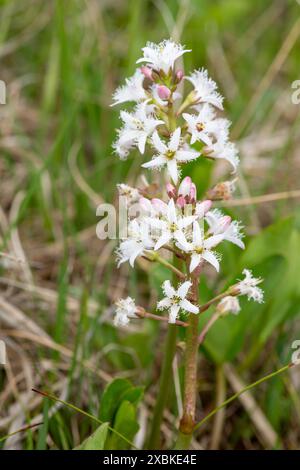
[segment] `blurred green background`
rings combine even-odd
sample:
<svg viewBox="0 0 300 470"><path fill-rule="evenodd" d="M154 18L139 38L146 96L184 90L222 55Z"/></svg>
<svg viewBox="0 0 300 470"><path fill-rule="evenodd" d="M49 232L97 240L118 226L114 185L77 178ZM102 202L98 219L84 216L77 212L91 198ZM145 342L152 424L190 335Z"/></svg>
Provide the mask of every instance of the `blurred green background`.
<svg viewBox="0 0 300 470"><path fill-rule="evenodd" d="M203 301L240 276L244 266L253 269L254 274L264 278L265 303L261 305L244 302L240 315L220 320L210 332L200 354L198 418L203 418L216 404L216 388L223 398L291 360L291 343L300 337L300 290L299 133L299 105L292 103L292 83L300 77L299 65L300 7L296 0L184 0L180 1L102 0L42 0L2 1L0 24L0 78L7 84L7 104L0 107L1 186L0 211L1 252L23 260L22 264L6 257L1 258L0 334L7 344L9 364L0 370L0 435L5 435L30 423L44 421L41 425L3 441L0 445L10 448L41 449L49 448L69 449L79 444L95 427L91 420L60 405L58 409L32 392L32 387L50 391L94 415L109 421L133 440L139 424L141 428L135 443L142 445L155 398L165 332L164 328L151 322L135 323L125 332L112 327L112 302L130 293L140 304L154 306L161 284L168 274L161 268L150 268L141 263L135 271L126 266L117 271L114 256L115 241L102 242L96 238L96 206L102 202L113 202L116 198L116 184L125 181L135 185L140 173L139 155L132 153L127 162L120 162L111 149L119 122L118 109L110 107L112 91L132 74L141 49L148 40L156 42L172 36L194 51L184 56L186 71L205 66L225 97L225 112L232 121L232 137L239 145L241 162L236 198L242 201L227 206L226 211L243 222L247 236L245 253L229 245L224 246L221 276L214 278L210 272L201 284L201 297ZM220 418L222 433L215 437L216 421L208 421L194 438L193 448L221 447L225 449L298 448L300 443L300 374L296 367L288 374L277 377L254 390L251 398L231 403ZM166 448L171 443L181 405L182 355L179 347L174 370L175 388L162 432ZM228 177L228 167L197 162L188 168L202 195L217 180ZM125 395L105 416L103 389L115 377L125 379L118 383ZM124 448L124 444L111 436L110 448ZM205 322L211 314L209 310L202 318ZM127 430L125 421L134 423Z"/></svg>

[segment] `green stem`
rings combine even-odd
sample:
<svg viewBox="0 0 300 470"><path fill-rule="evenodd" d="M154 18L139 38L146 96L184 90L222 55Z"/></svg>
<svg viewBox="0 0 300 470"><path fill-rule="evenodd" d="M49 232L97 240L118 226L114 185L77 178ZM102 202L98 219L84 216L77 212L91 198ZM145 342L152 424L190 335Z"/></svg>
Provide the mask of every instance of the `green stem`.
<svg viewBox="0 0 300 470"><path fill-rule="evenodd" d="M229 295L230 295L229 291L228 290L224 292L211 299L211 300L204 304L200 306L200 313L204 312L204 311L208 310L209 307L220 300Z"/></svg>
<svg viewBox="0 0 300 470"><path fill-rule="evenodd" d="M164 409L167 403L171 380L172 378L172 363L176 348L177 326L170 324L168 328L165 350L161 374L160 379L159 390L155 406L151 430L148 447L149 450L156 450L160 448L161 429L161 425Z"/></svg>
<svg viewBox="0 0 300 470"><path fill-rule="evenodd" d="M198 342L198 315L190 314L189 319L189 325L187 328L186 341L185 364L184 396L183 413L180 423L179 433L175 447L175 449L188 449L191 441L195 424L196 399L197 387L197 364ZM194 303L198 304L198 287L199 279L196 275L192 280L191 296Z"/></svg>
<svg viewBox="0 0 300 470"><path fill-rule="evenodd" d="M225 409L222 409L215 415L211 440L210 449L213 450L218 450L220 441L221 440L225 417ZM216 406L219 406L225 400L226 396L226 382L224 372L223 365L216 365Z"/></svg>
<svg viewBox="0 0 300 470"><path fill-rule="evenodd" d="M159 389L154 411L151 430L148 445L148 450L154 450L159 449L161 438L161 422L162 424L164 410L166 406L170 389L170 385L172 382L172 363L176 351L177 329L176 325L169 324L168 329L164 354L162 368L160 378ZM176 269L181 267L181 262L174 253L173 258L173 264ZM178 274L173 271L173 281L176 281Z"/></svg>
<svg viewBox="0 0 300 470"><path fill-rule="evenodd" d="M179 430L176 443L174 447L174 450L182 450L189 449L190 444L192 435L188 434L185 434Z"/></svg>
<svg viewBox="0 0 300 470"><path fill-rule="evenodd" d="M172 264L170 263L165 259L159 256L157 256L156 261L158 262L162 265L166 267L172 271L179 279L184 280L186 279L186 277L184 273L183 273Z"/></svg>

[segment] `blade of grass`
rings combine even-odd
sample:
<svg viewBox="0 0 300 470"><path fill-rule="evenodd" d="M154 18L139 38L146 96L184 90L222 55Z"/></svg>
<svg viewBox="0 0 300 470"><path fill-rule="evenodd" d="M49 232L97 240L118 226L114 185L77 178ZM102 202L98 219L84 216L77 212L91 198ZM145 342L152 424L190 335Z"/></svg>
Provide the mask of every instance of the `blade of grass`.
<svg viewBox="0 0 300 470"><path fill-rule="evenodd" d="M0 443L17 434L21 432L26 432L26 431L41 425L43 424L43 422L39 422L41 423L38 423L26 426L19 429L15 431L4 436L0 437Z"/></svg>
<svg viewBox="0 0 300 470"><path fill-rule="evenodd" d="M47 446L47 441L46 443L48 431L49 418L48 415L49 405L49 401L47 398L45 401L44 399L43 410L43 424L41 428L39 429L38 438L36 449L37 450L46 450Z"/></svg>
<svg viewBox="0 0 300 470"><path fill-rule="evenodd" d="M49 393L32 388L32 391L43 396L44 397L55 401L62 404L75 411L82 414L87 417L93 420L99 424L103 424L103 422L94 416L70 403L60 399L57 397ZM114 429L110 426L107 426L109 430L117 435L121 438L126 442L131 445L134 449L138 450L138 449L133 443L120 433Z"/></svg>
<svg viewBox="0 0 300 470"><path fill-rule="evenodd" d="M294 366L296 364L291 363L269 374L247 386L240 391L230 397L217 407L215 408L199 422L197 424L194 429L194 431L198 430L201 426L217 413L220 410L236 399L241 395L247 391L264 382L286 371L290 368Z"/></svg>

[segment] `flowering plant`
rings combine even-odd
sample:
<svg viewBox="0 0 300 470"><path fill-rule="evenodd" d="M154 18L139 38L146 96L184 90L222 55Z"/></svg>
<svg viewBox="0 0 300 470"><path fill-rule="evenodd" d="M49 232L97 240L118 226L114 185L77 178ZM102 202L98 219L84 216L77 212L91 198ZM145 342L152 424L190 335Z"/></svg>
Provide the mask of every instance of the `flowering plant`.
<svg viewBox="0 0 300 470"><path fill-rule="evenodd" d="M249 270L244 270L245 277L203 305L199 299L199 280L205 264L211 265L218 272L220 267L220 256L216 250L219 244L228 241L244 249L240 224L213 207L214 201L230 198L234 187L234 181L220 183L207 192L209 198L202 200L197 200L197 188L189 175L181 180L181 168L189 162L200 158L227 160L235 172L239 161L237 149L229 139L230 122L219 115L223 108L223 98L217 90L217 86L204 69L196 70L189 76L185 76L182 70L176 68L176 61L189 50L171 40L167 40L158 44L148 43L143 49L143 57L136 62L145 64L113 94L113 105L129 102L135 103L133 111L121 111L122 126L118 131L118 137L113 146L116 154L123 160L135 147L143 156L148 149L152 158L141 164L143 168L155 170L166 169L164 175L167 180L157 187L157 194L153 195L147 186L141 190L121 183L118 187L120 194L126 197L128 205L138 204L140 214L129 218L127 238L121 240L117 251L118 265L128 261L133 268L138 257L162 264L172 272L172 280L165 280L162 286L164 297L157 303L157 308L168 316L154 314L137 305L131 297L117 301L115 313L115 325L126 326L132 318L149 318L170 323L166 345L166 356L149 443L149 448L157 448L159 444L159 432L164 407L167 397L167 390L176 341L176 327L186 328L184 396L183 411L176 448L188 448L195 425L197 368L197 351L208 330L217 319L230 313L237 314L240 310L238 297L242 295L257 302L263 302L263 291L257 286L262 280L254 278ZM199 335L198 328L199 315L212 305L216 305L215 313ZM184 81L192 88L185 97L182 93Z"/></svg>

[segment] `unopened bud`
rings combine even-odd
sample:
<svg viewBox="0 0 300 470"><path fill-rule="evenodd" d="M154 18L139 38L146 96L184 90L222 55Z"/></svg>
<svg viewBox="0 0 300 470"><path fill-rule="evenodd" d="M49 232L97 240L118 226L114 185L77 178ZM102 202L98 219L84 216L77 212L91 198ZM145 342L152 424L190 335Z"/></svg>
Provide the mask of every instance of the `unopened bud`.
<svg viewBox="0 0 300 470"><path fill-rule="evenodd" d="M175 77L176 83L180 83L184 75L183 71L180 69L176 72Z"/></svg>
<svg viewBox="0 0 300 470"><path fill-rule="evenodd" d="M178 189L178 192L179 196L184 196L182 197L189 196L190 196L190 192L192 184L192 181L190 177L188 176L182 180L182 181Z"/></svg>
<svg viewBox="0 0 300 470"><path fill-rule="evenodd" d="M148 67L146 66L142 66L140 69L143 75L150 80L153 81L153 79L152 70Z"/></svg>
<svg viewBox="0 0 300 470"><path fill-rule="evenodd" d="M171 94L171 92L169 88L164 85L160 85L157 87L157 91L159 98L161 98L163 100L168 100Z"/></svg>
<svg viewBox="0 0 300 470"><path fill-rule="evenodd" d="M190 191L190 203L194 204L196 202L197 198L197 189L195 184L193 183L192 183Z"/></svg>
<svg viewBox="0 0 300 470"><path fill-rule="evenodd" d="M175 198L176 196L176 189L171 183L167 183L166 186L166 190L169 197L170 198Z"/></svg>
<svg viewBox="0 0 300 470"><path fill-rule="evenodd" d="M176 204L178 207L183 208L185 206L186 202L185 198L183 196L179 196L177 199Z"/></svg>

